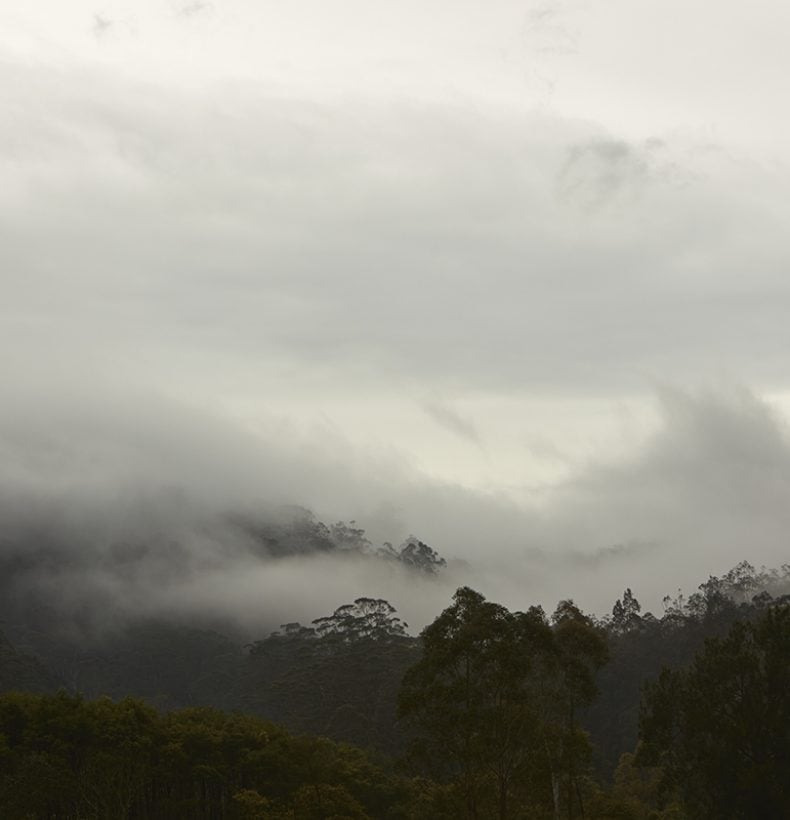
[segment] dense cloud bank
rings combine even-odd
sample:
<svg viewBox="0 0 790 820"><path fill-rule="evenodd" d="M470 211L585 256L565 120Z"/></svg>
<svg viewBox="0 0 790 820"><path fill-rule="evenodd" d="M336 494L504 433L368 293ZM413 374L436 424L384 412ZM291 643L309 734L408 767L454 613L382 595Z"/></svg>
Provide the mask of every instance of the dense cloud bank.
<svg viewBox="0 0 790 820"><path fill-rule="evenodd" d="M652 44L655 30L624 7L593 11L583 4L441 6L442 17L459 38L400 36L425 13L416 6L385 28L361 6L344 17L314 8L340 39L305 25L304 12L252 4L217 4L189 16L153 3L100 14L40 4L9 22L1 43L4 103L0 116L0 349L0 559L15 602L44 601L69 623L111 622L137 612L229 618L258 633L285 620L309 621L360 595L388 598L415 628L432 619L461 582L516 608L569 596L602 614L627 585L647 604L744 559L776 565L785 561L790 457L783 419L761 396L784 389L790 295L785 212L790 182L780 137L785 124L765 76L715 108L731 130L721 132L695 115L714 78L699 72L695 27L669 33L694 78L643 94L629 122L635 77L665 77L664 54L648 69L628 51L627 42ZM354 521L367 532L373 551L263 551L257 534L293 506L310 509L318 522ZM446 570L425 578L373 554L387 541L399 546L412 532L448 559ZM718 378L752 385L755 392L661 390L633 432L616 408L647 403L649 384L701 385ZM761 23L753 58L732 63L728 37L717 33L715 74L764 71L763 36L783 12L777 5ZM626 23L635 39L611 35L610 20ZM741 37L740 5L722 13ZM615 67L628 82L607 94ZM661 99L681 100L680 109L663 109ZM687 19L708 20L699 3Z"/></svg>
<svg viewBox="0 0 790 820"><path fill-rule="evenodd" d="M0 208L4 296L0 334L9 370L64 368L78 376L101 372L180 390L182 394L256 399L267 393L314 396L318 387L349 398L402 390L420 397L430 385L444 392L537 390L573 395L643 390L646 379L699 378L713 368L765 385L782 383L788 288L781 213L790 185L785 167L766 158L748 159L715 142L671 133L635 141L594 122L539 108L514 109L348 95L340 99L284 97L267 84L207 84L200 94L99 72L89 63L62 69L11 61L5 83L8 98L1 117L6 172Z"/></svg>
<svg viewBox="0 0 790 820"><path fill-rule="evenodd" d="M36 418L35 408L4 409L0 418L2 504L0 510L0 552L7 606L46 606L86 630L137 614L232 620L257 635L286 621L309 621L360 595L390 599L414 629L429 621L445 605L454 587L464 582L515 608L538 602L551 607L559 597L573 597L583 606L603 615L626 585L653 609L665 593L692 586L712 573L722 573L741 559L778 566L787 560L790 453L784 422L771 407L747 392L694 394L667 389L658 395L659 425L638 451L619 461L593 463L546 493L542 504L518 505L511 500L433 481L395 462L323 442L286 441L240 431L228 422L170 402L76 403ZM375 554L385 540L397 545L413 532L448 559L448 567L435 574L421 574ZM329 538L318 523L354 519L371 542L360 547L349 534ZM287 504L310 508L314 516Z"/></svg>

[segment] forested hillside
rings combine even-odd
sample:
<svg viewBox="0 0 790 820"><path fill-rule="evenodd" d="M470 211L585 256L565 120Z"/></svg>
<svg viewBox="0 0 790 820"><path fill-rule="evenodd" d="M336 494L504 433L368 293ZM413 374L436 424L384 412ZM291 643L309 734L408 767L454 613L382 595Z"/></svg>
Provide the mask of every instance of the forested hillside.
<svg viewBox="0 0 790 820"><path fill-rule="evenodd" d="M711 779L691 786L687 750L673 747L673 732L690 732L689 748L694 749L692 704L683 705L684 674L729 633L734 669L789 639L786 594L790 568L757 571L744 561L721 578L711 577L691 596L667 596L661 618L645 612L629 588L602 619L586 615L566 599L549 618L539 606L512 613L468 588L459 589L452 603L419 637L412 637L392 606L382 599L360 598L305 626L295 622L245 646L234 635L162 620L140 620L106 633L94 645L70 643L40 628L23 630L38 657L0 637L0 689L59 694L52 700L14 694L1 702L0 751L5 769L0 801L21 817L330 817L371 817L538 817L579 812L601 817L681 817L682 802L705 807ZM779 726L783 726L790 649L773 658L771 692ZM767 631L774 643L738 661L746 633L755 623L752 644ZM35 803L24 785L45 776L55 790ZM276 764L294 769L275 778L266 763L274 748L291 750ZM349 743L375 757L315 740L293 740L288 732ZM111 792L96 784L112 770L123 785ZM785 804L782 789L776 784L765 811ZM773 756L789 748L786 733L773 740ZM365 786L347 773L362 764ZM751 672L757 692L762 668L758 661ZM774 777L764 766L753 771L753 778ZM399 761L399 775L390 769L386 759ZM756 722L761 703L748 705ZM310 762L316 754L323 760L317 770Z"/></svg>
<svg viewBox="0 0 790 820"><path fill-rule="evenodd" d="M397 776L370 761L363 752L320 738L296 738L277 726L252 716L225 713L205 708L161 713L137 699L84 701L79 697L62 694L52 697L16 694L0 697L0 809L6 818L145 818L167 820L201 818L377 818L430 817L418 812L420 784Z"/></svg>

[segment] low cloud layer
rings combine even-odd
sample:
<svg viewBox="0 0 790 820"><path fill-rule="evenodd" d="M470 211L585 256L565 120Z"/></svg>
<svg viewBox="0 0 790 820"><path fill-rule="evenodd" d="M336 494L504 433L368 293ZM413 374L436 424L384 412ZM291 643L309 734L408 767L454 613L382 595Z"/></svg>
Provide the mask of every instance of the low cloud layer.
<svg viewBox="0 0 790 820"><path fill-rule="evenodd" d="M48 414L46 431L5 410L0 419L2 448L2 554L7 576L42 592L70 617L100 606L103 620L159 613L230 619L252 632L270 629L283 621L312 619L361 594L389 598L416 629L437 615L457 585L467 583L516 608L539 602L550 608L563 596L603 615L626 585L654 610L663 595L725 571L741 559L777 566L787 561L790 448L783 418L744 389L723 394L693 394L666 389L657 397L660 423L638 452L622 460L593 463L549 491L540 505L517 505L508 499L434 481L407 466L325 440L309 442L243 434L224 421L166 401L143 408L132 401L101 407L84 404L68 413ZM352 553L268 557L238 520L273 522L288 504L303 504L329 523L354 518L375 544L399 542L412 532L438 550L451 564L439 577L416 577L401 567Z"/></svg>

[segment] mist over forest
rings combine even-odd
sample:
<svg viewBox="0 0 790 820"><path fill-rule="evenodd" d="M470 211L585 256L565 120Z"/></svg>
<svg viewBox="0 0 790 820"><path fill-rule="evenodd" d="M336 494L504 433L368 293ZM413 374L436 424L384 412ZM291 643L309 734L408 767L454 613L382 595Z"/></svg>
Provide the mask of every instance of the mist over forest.
<svg viewBox="0 0 790 820"><path fill-rule="evenodd" d="M42 820L456 820L677 820L789 816L784 760L790 755L790 440L788 203L790 199L787 4L686 1L484 0L378 3L367 0L135 0L28 0L0 11L0 817Z"/></svg>
<svg viewBox="0 0 790 820"><path fill-rule="evenodd" d="M630 585L655 612L667 591L692 591L700 578L724 572L746 556L756 565L780 566L786 556L787 498L790 458L784 420L778 410L744 390L701 394L665 389L658 394L658 423L633 452L617 459L600 459L543 491L539 500L526 504L419 475L393 460L378 460L340 441L306 441L252 433L182 403L135 401L126 395L104 406L83 401L36 416L22 408L2 413L2 563L6 601L39 602L57 612L61 627L74 618L76 629L105 628L117 620L156 615L221 622L259 632L293 619L308 621L361 594L390 599L416 631L428 622L455 587L472 582L487 594L511 605L538 603L548 606L568 591L587 610L604 615L622 589ZM440 572L424 574L382 556L386 543L399 550L411 536L426 543L448 563Z"/></svg>

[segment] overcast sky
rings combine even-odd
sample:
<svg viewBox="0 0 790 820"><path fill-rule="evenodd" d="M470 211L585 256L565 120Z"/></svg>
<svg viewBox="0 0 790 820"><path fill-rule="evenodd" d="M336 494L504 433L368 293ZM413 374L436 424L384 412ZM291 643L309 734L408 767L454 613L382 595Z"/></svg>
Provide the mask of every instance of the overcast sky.
<svg viewBox="0 0 790 820"><path fill-rule="evenodd" d="M501 562L500 580L527 555L560 556L583 577L620 554L605 550L628 544L651 559L613 569L599 597L645 570L651 592L724 570L740 557L777 564L785 560L790 457L785 428L790 401L790 251L787 240L790 193L790 108L788 104L790 5L706 0L403 0L145 0L0 2L0 373L4 396L0 420L3 487L95 487L110 480L185 483L230 503L234 493L305 503L328 517L356 518L383 538L418 529L446 554Z"/></svg>

